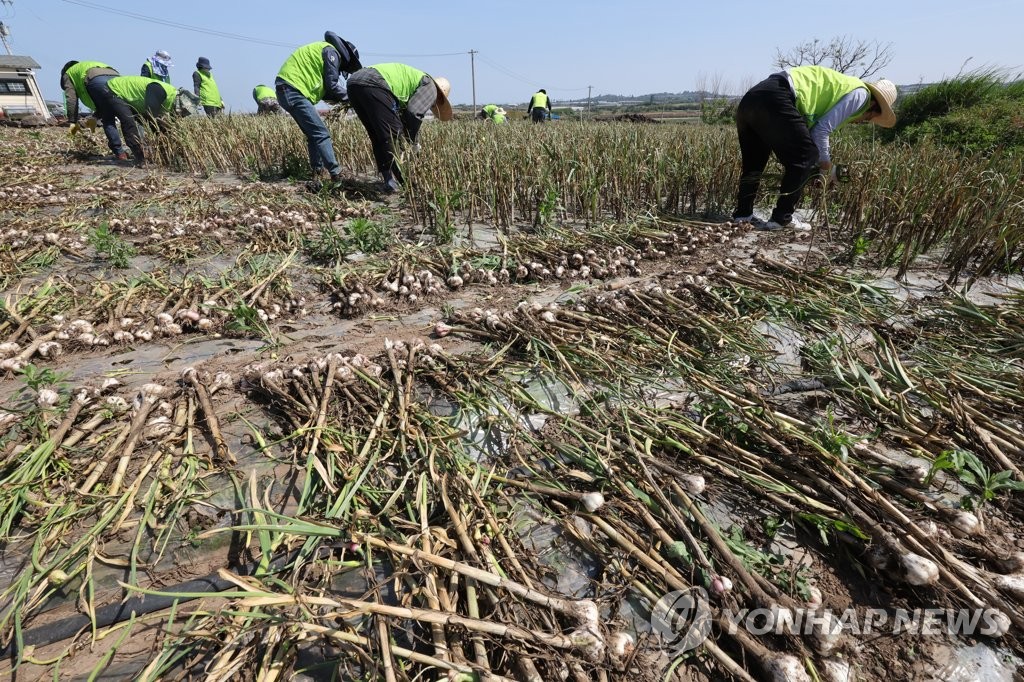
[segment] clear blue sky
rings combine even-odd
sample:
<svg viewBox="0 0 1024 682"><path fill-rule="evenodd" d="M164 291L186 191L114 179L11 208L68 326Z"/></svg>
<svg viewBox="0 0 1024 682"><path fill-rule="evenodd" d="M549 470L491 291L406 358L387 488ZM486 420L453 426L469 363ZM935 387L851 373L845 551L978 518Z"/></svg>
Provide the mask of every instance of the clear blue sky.
<svg viewBox="0 0 1024 682"><path fill-rule="evenodd" d="M189 88L197 56L209 57L224 99L232 110L254 111L251 90L258 83L270 84L293 47L322 39L324 30L333 30L358 45L365 65L398 60L451 80L453 103L472 103L469 49L476 49L476 103L523 103L541 86L556 100L586 97L589 84L595 95L694 90L703 79L719 78L726 91L736 93L772 72L776 48L787 49L807 40L845 34L859 40L891 42L894 59L883 75L900 84L934 81L958 73L967 59L969 69L984 66L1001 67L1016 75L1024 65L1020 41L1024 18L1024 0L915 0L869 3L729 1L685 2L678 0L554 0L502 2L456 0L340 2L297 0L270 2L263 0L134 2L105 0L0 0L0 19L8 25L13 53L32 56L43 66L38 73L46 99L59 99L59 69L69 59L105 61L128 75L137 75L142 62L157 49L166 49L173 56L172 82ZM229 39L101 10L99 6L251 39Z"/></svg>

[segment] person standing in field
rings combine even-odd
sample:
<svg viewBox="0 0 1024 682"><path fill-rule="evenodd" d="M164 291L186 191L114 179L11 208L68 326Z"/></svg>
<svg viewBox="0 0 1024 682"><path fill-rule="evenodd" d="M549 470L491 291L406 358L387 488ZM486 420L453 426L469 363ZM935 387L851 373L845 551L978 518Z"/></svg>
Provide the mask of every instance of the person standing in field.
<svg viewBox="0 0 1024 682"><path fill-rule="evenodd" d="M209 59L205 57L199 57L196 64L196 70L193 74L193 93L198 96L207 116L212 117L219 115L224 110L224 104L219 92L219 89L212 75L212 68Z"/></svg>
<svg viewBox="0 0 1024 682"><path fill-rule="evenodd" d="M399 63L383 63L364 68L352 74L348 82L351 106L358 116L369 136L376 164L384 182L384 191L393 192L399 189L403 181L397 150L398 145L404 140L415 146L422 121L429 110L441 121L450 121L454 115L449 101L450 85L446 78L432 76L414 67Z"/></svg>
<svg viewBox="0 0 1024 682"><path fill-rule="evenodd" d="M65 96L66 114L70 123L70 133L74 135L80 132L79 119L80 115L79 106L80 101L93 111L102 124L109 148L118 159L127 161L128 155L119 134L114 114L103 98L97 103L94 96L110 79L119 75L117 70L104 63L95 61L69 61L63 66L60 76L60 84Z"/></svg>
<svg viewBox="0 0 1024 682"><path fill-rule="evenodd" d="M257 114L281 114L282 110L278 101L274 90L265 85L261 84L253 88L252 96L258 107Z"/></svg>
<svg viewBox="0 0 1024 682"><path fill-rule="evenodd" d="M320 101L345 105L349 99L345 81L347 75L361 68L356 47L328 30L323 40L305 45L295 50L281 67L274 83L278 102L292 117L306 136L310 166L315 182L320 183L318 178L326 169L333 184L341 180L341 168L336 159L330 132L314 106Z"/></svg>
<svg viewBox="0 0 1024 682"><path fill-rule="evenodd" d="M750 89L742 98L736 110L736 122L742 158L742 171L733 221L749 223L760 230L777 230L789 227L806 229L810 227L792 216L806 184L818 171L826 178L835 179L829 140L831 133L848 123L870 123L888 128L897 122L893 107L898 92L892 82L885 79L872 83L820 66L799 66L774 74ZM784 168L779 197L768 222L753 216L754 203L763 172L773 152Z"/></svg>
<svg viewBox="0 0 1024 682"><path fill-rule="evenodd" d="M483 120L488 120L495 124L502 124L506 123L507 117L506 113L504 109L494 104L489 104L483 106L480 112L478 112L477 117Z"/></svg>
<svg viewBox="0 0 1024 682"><path fill-rule="evenodd" d="M133 154L135 166L144 166L145 158L142 142L142 121L147 120L160 126L168 115L187 116L198 112L199 100L185 88L177 89L166 83L140 76L115 76L93 92L92 97L98 108L108 108L120 123L126 141Z"/></svg>
<svg viewBox="0 0 1024 682"><path fill-rule="evenodd" d="M550 115L550 100L545 89L541 89L531 97L527 110L527 114L530 115L533 122L538 123L544 122Z"/></svg>
<svg viewBox="0 0 1024 682"><path fill-rule="evenodd" d="M146 60L142 66L140 75L146 77L166 83L170 83L169 68L173 65L170 54L164 50L159 50L155 52L154 56Z"/></svg>

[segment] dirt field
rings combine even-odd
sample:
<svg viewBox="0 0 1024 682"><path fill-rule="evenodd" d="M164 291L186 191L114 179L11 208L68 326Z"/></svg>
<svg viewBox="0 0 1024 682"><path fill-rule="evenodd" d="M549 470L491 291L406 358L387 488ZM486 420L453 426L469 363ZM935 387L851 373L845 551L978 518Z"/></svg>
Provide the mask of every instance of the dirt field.
<svg viewBox="0 0 1024 682"><path fill-rule="evenodd" d="M233 568L230 596L183 602L106 630L10 653L4 670L15 679L275 679L412 679L431 666L424 655L450 662L447 679L628 679L662 679L671 647L650 631L651 602L682 583L710 589L716 612L761 605L757 593L838 612L965 607L975 591L981 604L995 605L965 574L1021 555L1019 492L1002 493L979 508L986 534L948 530L972 488L946 470L931 471L932 487L906 488L909 475L958 442L942 420L944 407L889 388L872 358L890 349L906 361L915 334L942 305L979 306L1020 334L1021 277L979 281L965 298L944 285L944 273L923 263L904 281L843 258L847 248L829 231L756 233L739 226L664 216L624 225L456 226L449 242L415 224L401 197L379 197L367 177L334 194L312 194L301 183L244 181L124 167L102 158L71 160L58 130L0 130L0 344L0 443L4 542L0 562L4 642L135 595L128 586L159 590ZM1021 650L1009 606L1014 627L1003 638L879 632L820 647L820 638L768 634L760 645L714 632L721 656L705 648L681 658L671 675L680 680L744 679L725 660L743 661L755 679L771 679L763 650L792 653L810 671L776 679L871 680L1017 680ZM881 491L924 528L927 520L964 568L922 585L899 580L878 548L929 546L924 535L901 534L878 506L852 512ZM844 337L873 379L851 390L807 369L811 337L783 320ZM509 583L563 599L592 600L600 607L602 653L535 635L569 633L570 618ZM1010 433L1021 425L1009 385L1024 375L1018 353L989 390L993 421ZM327 598L466 616L494 625L431 620L430 614L344 615ZM244 568L290 552L305 553L278 578L246 578ZM632 466L660 459L667 504ZM914 423L873 420L862 403L925 415ZM989 425L992 447L1020 466L1018 441ZM821 456L834 475L828 476L801 478L794 462ZM797 447L804 426L832 436L818 450ZM298 520L326 524L333 534L266 528ZM622 655L603 654L603 644L624 631L636 639ZM965 393L957 409L972 415L986 400ZM433 557L469 564L488 576L457 570ZM668 366L677 361L697 367L690 377ZM764 299L744 298L763 278ZM833 290L836 313L817 307ZM913 374L914 386L939 380Z"/></svg>

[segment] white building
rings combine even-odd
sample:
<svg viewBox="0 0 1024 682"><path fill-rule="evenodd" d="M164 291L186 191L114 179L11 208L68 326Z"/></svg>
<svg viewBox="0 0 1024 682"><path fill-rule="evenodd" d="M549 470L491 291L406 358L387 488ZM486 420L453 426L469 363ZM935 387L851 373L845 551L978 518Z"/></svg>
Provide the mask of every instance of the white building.
<svg viewBox="0 0 1024 682"><path fill-rule="evenodd" d="M33 70L41 68L35 60L28 56L0 55L0 112L5 119L22 119L29 116L38 116L45 120L52 118L42 96Z"/></svg>

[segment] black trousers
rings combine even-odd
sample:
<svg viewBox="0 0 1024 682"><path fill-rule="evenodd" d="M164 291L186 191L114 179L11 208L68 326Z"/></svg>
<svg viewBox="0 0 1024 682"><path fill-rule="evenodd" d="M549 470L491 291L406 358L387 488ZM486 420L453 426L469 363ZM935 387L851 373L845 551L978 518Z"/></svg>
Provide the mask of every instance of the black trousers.
<svg viewBox="0 0 1024 682"><path fill-rule="evenodd" d="M369 136L376 165L386 184L393 178L401 184L403 180L397 154L397 148L405 131L399 112L399 103L393 93L387 88L350 81L348 85L348 95L350 104L365 128Z"/></svg>
<svg viewBox="0 0 1024 682"><path fill-rule="evenodd" d="M784 168L779 197L770 219L787 225L802 196L803 187L818 168L819 152L811 137L807 123L796 107L795 98L786 78L774 75L751 88L743 97L736 110L736 122L742 158L742 172L734 217L745 217L752 214L762 175L771 154L774 153Z"/></svg>
<svg viewBox="0 0 1024 682"><path fill-rule="evenodd" d="M533 122L538 123L543 123L546 119L547 109L536 107L531 110L531 118Z"/></svg>
<svg viewBox="0 0 1024 682"><path fill-rule="evenodd" d="M112 126L115 117L119 123L126 142L133 154L134 160L138 163L144 162L144 153L142 143L142 129L136 112L129 104L111 91L105 82L101 87L90 93L97 106L97 114L104 110L100 115L106 131L109 122Z"/></svg>
<svg viewBox="0 0 1024 682"><path fill-rule="evenodd" d="M108 75L102 75L87 80L85 86L86 90L96 106L94 114L101 123L108 142L108 147L114 155L119 155L125 151L118 130L114 112L110 105L109 99L104 93L109 91L105 84L114 76Z"/></svg>

